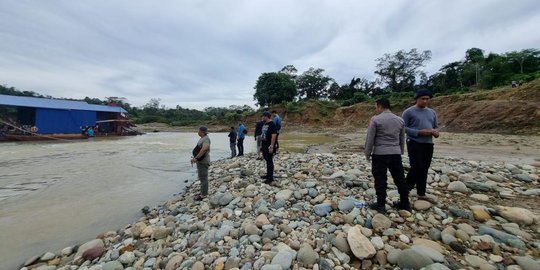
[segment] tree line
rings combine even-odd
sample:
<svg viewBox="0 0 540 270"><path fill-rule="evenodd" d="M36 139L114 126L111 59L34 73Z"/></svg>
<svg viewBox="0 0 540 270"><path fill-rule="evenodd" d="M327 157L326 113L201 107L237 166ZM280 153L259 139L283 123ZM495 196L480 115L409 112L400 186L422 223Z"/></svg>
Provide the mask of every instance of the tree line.
<svg viewBox="0 0 540 270"><path fill-rule="evenodd" d="M261 108L283 104L292 110L298 109L299 101L310 100L329 100L345 106L380 97L388 97L392 100L412 97L412 92L420 88L429 88L436 94L462 93L480 88L488 89L503 85L509 85L512 81L525 82L540 77L540 49L527 49L499 54L493 53L486 54L481 48L471 48L466 51L463 59L442 66L435 74L428 76L422 68L431 60L432 54L430 50L422 51L414 49L388 53L376 59L375 79L371 80L366 78L354 77L342 85L326 74L324 69L312 67L300 74L294 65L287 65L278 71L262 73L256 81L254 88L254 99ZM167 108L160 103L160 99L153 98L143 106L137 107L132 106L123 97L107 97L103 100L96 98L85 97L82 101L92 104L121 106L128 111L131 119L138 123L160 122L179 126L210 122L231 123L254 113L254 109L248 105L223 107L209 107L202 110L198 110L180 107ZM0 85L0 94L48 98L52 96L44 96L32 91L20 91L14 88Z"/></svg>
<svg viewBox="0 0 540 270"><path fill-rule="evenodd" d="M486 54L481 48L471 48L465 52L464 59L444 65L434 74L428 77L422 69L431 58L432 54L430 50L420 51L413 49L407 51L403 50L390 54L385 54L376 60L375 80L358 77L353 77L349 82L340 85L336 80L325 74L325 69L311 67L300 75L294 65L287 65L278 71L262 73L256 81L254 98L260 106L271 106L277 104L311 99L339 101L343 106L365 101L373 97L404 96L420 88L429 88L436 94L444 94L461 93L480 88L489 89L499 86L508 85L512 82L526 82L540 77L540 49L527 49L500 54L492 53Z"/></svg>

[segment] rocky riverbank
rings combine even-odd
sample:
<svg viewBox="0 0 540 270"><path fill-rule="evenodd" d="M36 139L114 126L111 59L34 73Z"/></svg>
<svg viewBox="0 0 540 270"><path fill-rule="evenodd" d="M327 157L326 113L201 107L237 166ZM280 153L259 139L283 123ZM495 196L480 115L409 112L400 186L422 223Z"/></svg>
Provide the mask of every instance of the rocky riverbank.
<svg viewBox="0 0 540 270"><path fill-rule="evenodd" d="M22 269L217 269L369 269L378 268L449 269L469 268L492 269L540 269L540 217L538 210L540 191L539 163L529 164L490 163L447 158L435 158L430 171L428 191L437 203L417 200L413 192L411 199L414 206L412 212L390 209L391 201L399 198L395 187L390 182L387 215L382 215L366 208L364 202L374 200L375 194L369 164L361 154L305 154L281 153L275 158L277 179L276 185L264 185L259 175L264 173L264 163L249 156L215 162L210 171L210 197L200 202L192 200L200 187L197 180L183 193L157 207L144 209L146 214L137 222L119 230L104 233L97 238L77 247L67 247L60 251L51 251L29 259Z"/></svg>

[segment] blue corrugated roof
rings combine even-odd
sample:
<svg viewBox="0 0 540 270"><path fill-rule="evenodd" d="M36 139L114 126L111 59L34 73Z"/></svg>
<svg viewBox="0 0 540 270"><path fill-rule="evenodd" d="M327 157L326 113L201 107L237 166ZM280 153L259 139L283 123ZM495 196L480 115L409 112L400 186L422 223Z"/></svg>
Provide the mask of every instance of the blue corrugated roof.
<svg viewBox="0 0 540 270"><path fill-rule="evenodd" d="M108 112L127 113L127 111L120 107L112 106L99 105L89 104L85 102L81 101L76 101L53 99L31 97L27 97L6 95L0 95L0 105L15 106L25 107L44 108L56 109L73 110L96 111L104 112Z"/></svg>

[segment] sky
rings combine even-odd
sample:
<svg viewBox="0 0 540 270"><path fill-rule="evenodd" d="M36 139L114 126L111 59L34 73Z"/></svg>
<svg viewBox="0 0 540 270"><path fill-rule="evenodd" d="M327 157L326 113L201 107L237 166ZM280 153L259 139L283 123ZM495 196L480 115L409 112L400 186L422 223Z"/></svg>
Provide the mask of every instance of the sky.
<svg viewBox="0 0 540 270"><path fill-rule="evenodd" d="M301 73L312 67L321 68L340 84L348 83L354 76L375 80L375 59L389 53L416 48L420 51L432 50L432 59L424 66L428 75L435 73L443 64L464 59L466 49L476 47L488 52L500 53L540 47L540 1L536 0L455 0L451 1L435 0L339 0L218 0L193 1L89 0L53 0L49 1L1 0L0 8L0 84L55 97L82 99L87 96L92 98L123 97L133 106L142 106L154 98L160 100L160 104L170 108L181 106L185 108L227 107L231 105L256 105L253 97L256 80L262 73L278 71L286 65L294 65Z"/></svg>

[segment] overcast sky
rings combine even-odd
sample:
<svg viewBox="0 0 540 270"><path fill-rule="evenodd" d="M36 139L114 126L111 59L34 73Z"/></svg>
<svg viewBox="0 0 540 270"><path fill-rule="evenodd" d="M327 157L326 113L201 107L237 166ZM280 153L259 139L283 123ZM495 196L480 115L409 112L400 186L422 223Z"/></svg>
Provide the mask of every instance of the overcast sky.
<svg viewBox="0 0 540 270"><path fill-rule="evenodd" d="M1 0L0 8L0 84L56 97L81 98L88 96L102 99L112 96L124 97L134 106L142 106L152 98L160 98L163 105L201 109L210 106L253 105L254 84L261 73L277 71L287 64L293 64L301 73L311 67L326 69L326 74L343 84L355 77L374 79L375 59L384 54L414 48L433 51L432 59L425 68L429 75L437 71L443 64L463 59L466 50L473 47L496 53L540 47L540 0L417 1L411 0L380 1L252 0L159 1L61 0L42 1Z"/></svg>

